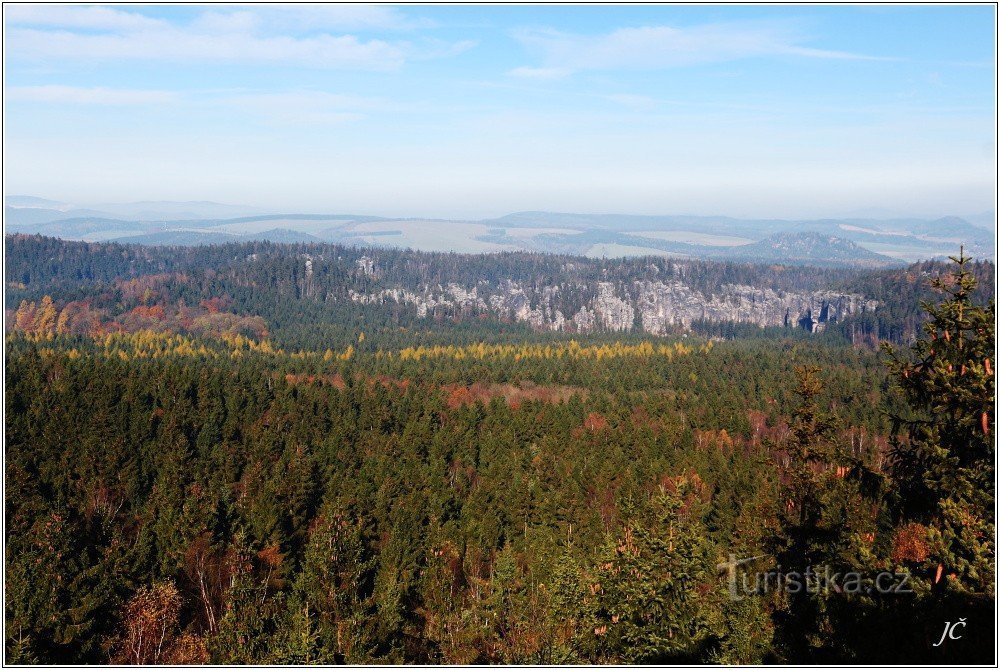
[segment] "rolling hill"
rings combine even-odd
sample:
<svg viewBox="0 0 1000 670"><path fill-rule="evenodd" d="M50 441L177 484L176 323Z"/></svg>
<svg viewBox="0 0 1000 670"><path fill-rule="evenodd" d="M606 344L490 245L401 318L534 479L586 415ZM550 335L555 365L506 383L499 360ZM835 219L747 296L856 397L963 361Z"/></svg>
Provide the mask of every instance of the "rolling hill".
<svg viewBox="0 0 1000 670"><path fill-rule="evenodd" d="M493 219L473 221L406 219L351 214L261 213L245 207L207 202L145 202L88 207L28 196L8 196L5 205L6 231L90 241L114 240L140 244L202 245L232 241L325 242L446 252L484 253L506 251L527 251L581 255L599 258L654 256L843 266L888 267L955 254L962 245L973 258L995 259L995 234L990 230L960 217L865 219L861 218L804 220L742 219L721 216L585 214L534 211L518 212Z"/></svg>

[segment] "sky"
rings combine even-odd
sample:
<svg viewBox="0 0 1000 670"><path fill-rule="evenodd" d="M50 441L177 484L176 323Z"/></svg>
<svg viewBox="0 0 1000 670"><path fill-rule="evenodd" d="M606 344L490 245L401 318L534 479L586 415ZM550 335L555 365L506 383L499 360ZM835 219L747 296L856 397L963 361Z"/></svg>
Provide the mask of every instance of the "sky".
<svg viewBox="0 0 1000 670"><path fill-rule="evenodd" d="M942 6L452 6L382 5L40 6L4 4L4 193L45 197L75 203L201 199L254 206L271 211L481 219L521 210L605 213L720 215L779 218L898 214L927 216L973 214L994 208L996 194L996 10L992 5Z"/></svg>

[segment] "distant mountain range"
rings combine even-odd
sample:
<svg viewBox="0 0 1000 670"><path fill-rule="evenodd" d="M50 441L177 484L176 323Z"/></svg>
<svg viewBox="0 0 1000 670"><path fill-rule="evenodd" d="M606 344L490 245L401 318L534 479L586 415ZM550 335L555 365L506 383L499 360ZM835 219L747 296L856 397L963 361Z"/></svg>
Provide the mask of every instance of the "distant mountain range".
<svg viewBox="0 0 1000 670"><path fill-rule="evenodd" d="M89 241L115 241L149 245L195 245L254 240L281 242L331 242L361 246L412 248L417 250L472 253L521 250L612 258L649 255L814 265L882 267L956 254L961 244L972 257L994 260L996 244L992 213L980 213L967 218L953 216L936 219L902 218L875 219L861 218L805 220L759 219L701 216L650 216L540 212L520 212L489 220L467 221L387 218L346 214L270 214L248 207L210 202L139 202L83 206L31 196L8 196L5 201L5 231Z"/></svg>
<svg viewBox="0 0 1000 670"><path fill-rule="evenodd" d="M887 257L869 250L850 240L815 232L783 232L774 234L762 240L750 244L727 248L723 257L742 260L765 261L776 261L809 264L816 262L835 264L864 265L881 265Z"/></svg>
<svg viewBox="0 0 1000 670"><path fill-rule="evenodd" d="M31 196L6 196L5 201L6 208L38 210L26 213L37 218L39 223L44 219L52 221L62 218L74 218L93 216L131 220L191 220L211 218L231 218L257 215L265 213L261 209L239 205L231 205L205 201L144 201L129 203L106 203L84 206Z"/></svg>

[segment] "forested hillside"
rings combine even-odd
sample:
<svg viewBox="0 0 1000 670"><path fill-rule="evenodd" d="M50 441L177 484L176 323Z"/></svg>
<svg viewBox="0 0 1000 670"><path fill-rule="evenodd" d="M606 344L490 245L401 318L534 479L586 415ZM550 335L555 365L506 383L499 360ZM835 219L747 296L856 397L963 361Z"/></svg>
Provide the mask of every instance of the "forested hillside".
<svg viewBox="0 0 1000 670"><path fill-rule="evenodd" d="M387 250L367 250L329 245L282 245L264 242L198 247L166 247L68 242L43 237L18 235L7 238L7 309L29 308L47 295L83 314L79 320L99 319L104 331L139 328L174 329L211 311L264 319L275 341L298 349L348 345L360 329L387 345L403 345L429 338L438 341L493 339L505 332L516 338L589 334L623 336L696 334L726 336L788 336L799 330L871 347L883 340L902 342L914 339L922 319L921 301L933 297L928 283L945 265L931 261L900 270L866 272L793 266L683 261L658 258L603 260L536 254L459 255ZM980 283L975 299L981 302L993 294L993 263L973 263L969 268Z"/></svg>
<svg viewBox="0 0 1000 670"><path fill-rule="evenodd" d="M474 256L263 243L180 248L77 243L16 235L6 239L6 655L10 663L991 663L994 649L995 345L992 264L930 264L877 272L650 259L607 261L524 253ZM753 589L755 572L823 570L859 575L861 589ZM963 639L936 646L945 621L967 620Z"/></svg>

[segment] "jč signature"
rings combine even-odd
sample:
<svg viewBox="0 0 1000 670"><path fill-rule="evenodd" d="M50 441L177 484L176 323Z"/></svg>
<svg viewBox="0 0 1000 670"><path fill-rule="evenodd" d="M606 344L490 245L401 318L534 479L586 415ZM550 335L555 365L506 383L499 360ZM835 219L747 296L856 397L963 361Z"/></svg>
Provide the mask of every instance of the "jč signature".
<svg viewBox="0 0 1000 670"><path fill-rule="evenodd" d="M959 626L965 627L967 625L965 618L961 618L954 623L947 621L945 623L941 638L933 647L938 647L942 645L946 639L956 640L961 639L961 635L957 635L956 633Z"/></svg>

